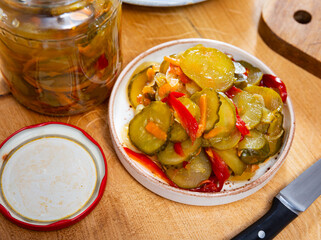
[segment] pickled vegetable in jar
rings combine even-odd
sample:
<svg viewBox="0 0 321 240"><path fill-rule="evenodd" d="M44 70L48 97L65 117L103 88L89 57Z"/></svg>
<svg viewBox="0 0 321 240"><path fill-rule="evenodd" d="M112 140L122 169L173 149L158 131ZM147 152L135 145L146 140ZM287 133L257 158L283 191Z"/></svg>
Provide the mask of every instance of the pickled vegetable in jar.
<svg viewBox="0 0 321 240"><path fill-rule="evenodd" d="M14 97L22 104L28 108L43 114L59 116L77 114L88 110L103 102L109 95L115 80L121 69L120 36L121 0L58 0L54 1L38 0L5 0L0 2L0 70Z"/></svg>

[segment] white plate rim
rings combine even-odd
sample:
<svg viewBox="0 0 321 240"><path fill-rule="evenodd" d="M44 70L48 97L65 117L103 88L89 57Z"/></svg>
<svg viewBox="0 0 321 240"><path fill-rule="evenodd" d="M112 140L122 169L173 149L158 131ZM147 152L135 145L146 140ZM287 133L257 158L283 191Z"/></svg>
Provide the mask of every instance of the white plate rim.
<svg viewBox="0 0 321 240"><path fill-rule="evenodd" d="M187 38L166 42L153 47L142 53L135 58L124 68L116 81L109 100L108 115L109 127L114 147L120 160L129 173L139 182L144 186L153 192L168 199L178 202L193 205L208 206L224 204L236 201L248 196L260 189L270 180L282 165L290 149L294 137L295 127L295 118L292 103L289 96L288 97L286 103L289 110L290 120L290 131L286 142L281 153L278 157L279 160L274 163L273 166L260 177L254 181L245 185L241 188L232 190L212 193L206 193L194 192L172 187L165 183L155 178L151 178L142 172L138 172L137 166L133 162L135 160L127 161L128 157L122 146L115 130L113 116L114 115L113 108L116 93L123 79L125 82L125 77L132 68L134 66L142 59L151 54L161 49L175 45L192 43L197 44L217 44L240 52L248 56L264 66L268 69L267 73L275 75L271 69L259 59L243 50L237 47L227 43L211 39L195 38ZM193 200L176 199L183 196L188 196ZM202 199L206 199L202 202L196 202ZM227 199L232 196L234 200ZM170 192L169 196L165 192ZM146 181L146 178L152 182ZM214 199L221 199L222 199L217 201Z"/></svg>
<svg viewBox="0 0 321 240"><path fill-rule="evenodd" d="M121 2L133 5L145 6L154 7L173 7L190 5L206 1L207 0L172 0L174 1L166 0L124 0Z"/></svg>

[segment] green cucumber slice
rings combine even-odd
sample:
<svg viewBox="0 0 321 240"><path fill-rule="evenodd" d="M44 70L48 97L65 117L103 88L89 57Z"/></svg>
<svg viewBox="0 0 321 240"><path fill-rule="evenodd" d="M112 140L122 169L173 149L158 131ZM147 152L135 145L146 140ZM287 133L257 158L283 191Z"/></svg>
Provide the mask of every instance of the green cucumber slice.
<svg viewBox="0 0 321 240"><path fill-rule="evenodd" d="M237 151L234 147L233 149L223 150L224 151L219 150L215 150L215 151L224 161L234 173L236 175L242 175L246 167L246 164L240 160L240 159L237 154Z"/></svg>
<svg viewBox="0 0 321 240"><path fill-rule="evenodd" d="M214 129L212 129L216 132L215 139L217 140L211 140L212 144L214 142L221 141L222 138L227 136L232 133L235 129L236 121L236 113L234 105L232 101L223 93L219 93L219 96L221 104L218 114L219 116L219 120L215 125Z"/></svg>
<svg viewBox="0 0 321 240"><path fill-rule="evenodd" d="M131 104L135 109L139 104L137 101L137 97L141 94L142 94L142 91L147 82L148 82L147 71L150 67L151 69L153 65L152 65L147 66L147 67L135 74L134 74L129 83L128 88L128 97ZM135 73L137 71L136 69Z"/></svg>
<svg viewBox="0 0 321 240"><path fill-rule="evenodd" d="M270 152L269 151L269 156L272 156L276 154L280 149L282 145L283 141L284 131L282 131L280 137L275 139L267 139L269 144Z"/></svg>
<svg viewBox="0 0 321 240"><path fill-rule="evenodd" d="M194 101L199 107L199 100L201 96L205 94L206 96L207 104L206 115L207 115L205 131L208 131L212 129L218 121L219 117L218 113L220 108L221 103L218 95L217 92L212 89L206 88L201 91L196 93L191 96L191 100Z"/></svg>
<svg viewBox="0 0 321 240"><path fill-rule="evenodd" d="M180 66L183 72L198 85L202 88L212 88L217 91L225 91L229 89L233 84L234 80L234 73L235 69L232 60L225 54L218 50L214 48L207 48L201 45L196 46L188 49L180 56Z"/></svg>
<svg viewBox="0 0 321 240"><path fill-rule="evenodd" d="M237 61L241 64L247 69L247 75L248 75L247 79L247 83L253 85L259 85L260 82L263 76L263 73L259 68L255 67L249 63L245 61Z"/></svg>
<svg viewBox="0 0 321 240"><path fill-rule="evenodd" d="M267 135L270 137L274 137L280 135L283 130L283 115L281 113L277 113L276 112L275 117L270 124L268 129L267 131Z"/></svg>
<svg viewBox="0 0 321 240"><path fill-rule="evenodd" d="M181 124L175 121L174 120L174 124L173 124L171 129L170 136L169 140L173 142L182 142L188 139L189 136L188 135L186 132L186 131Z"/></svg>
<svg viewBox="0 0 321 240"><path fill-rule="evenodd" d="M279 94L277 92L270 88L258 86L249 86L245 88L244 89L244 90L252 94L258 94L262 96L264 100L265 107L269 109L271 111L277 111L281 112L283 107L283 103L281 98Z"/></svg>
<svg viewBox="0 0 321 240"><path fill-rule="evenodd" d="M251 94L245 91L243 91L233 96L233 100L238 109L239 114L241 118L246 124L249 129L253 129L254 127L260 123L262 116L262 109L263 107L259 100L258 100Z"/></svg>
<svg viewBox="0 0 321 240"><path fill-rule="evenodd" d="M238 146L238 150L242 152L240 157L243 162L247 164L256 164L262 162L269 157L269 151L270 153L269 145L268 141L266 139L263 134L258 131L254 130L251 130L249 135L244 136L244 139L240 142Z"/></svg>
<svg viewBox="0 0 321 240"><path fill-rule="evenodd" d="M182 166L182 164L174 166L165 166L167 176L176 184L180 187L183 188L189 189L198 187L200 183L210 177L212 171L211 164L206 155L202 150L201 153L191 159L185 167Z"/></svg>
<svg viewBox="0 0 321 240"><path fill-rule="evenodd" d="M158 101L154 101L140 112L130 121L129 125L128 134L129 138L133 145L146 154L152 155L161 150L167 141L162 140L157 138L146 130L145 128L149 121L156 123L160 129L167 133L169 133L170 128L172 119L172 113L168 105L162 102Z"/></svg>
<svg viewBox="0 0 321 240"><path fill-rule="evenodd" d="M225 150L233 148L238 144L241 139L241 134L237 128L235 128L233 132L229 135L220 139L222 140L217 142L217 138L213 137L215 138L207 139L212 143L212 147L219 150Z"/></svg>
<svg viewBox="0 0 321 240"><path fill-rule="evenodd" d="M161 164L170 165L176 165L188 160L199 152L201 145L202 142L200 138L198 138L192 143L190 139L187 140L181 143L182 149L184 153L184 157L176 153L174 149L174 143L170 142L169 142L164 150L159 152L157 155L158 159Z"/></svg>

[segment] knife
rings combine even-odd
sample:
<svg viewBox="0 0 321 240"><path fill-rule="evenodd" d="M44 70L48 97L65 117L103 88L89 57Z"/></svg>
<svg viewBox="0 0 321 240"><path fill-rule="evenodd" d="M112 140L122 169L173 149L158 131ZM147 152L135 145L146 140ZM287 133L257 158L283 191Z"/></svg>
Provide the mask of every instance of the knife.
<svg viewBox="0 0 321 240"><path fill-rule="evenodd" d="M320 159L283 189L280 192L273 200L271 208L265 215L249 227L233 238L231 240L259 240L263 239L265 240L272 239L293 220L302 212L306 210L321 194L321 159Z"/></svg>

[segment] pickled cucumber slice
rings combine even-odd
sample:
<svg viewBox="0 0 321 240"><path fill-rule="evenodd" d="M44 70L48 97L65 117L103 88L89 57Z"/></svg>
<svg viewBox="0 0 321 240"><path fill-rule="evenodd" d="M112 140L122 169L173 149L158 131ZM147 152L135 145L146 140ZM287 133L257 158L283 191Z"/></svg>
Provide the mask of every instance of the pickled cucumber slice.
<svg viewBox="0 0 321 240"><path fill-rule="evenodd" d="M283 107L283 103L281 98L279 94L275 91L273 89L264 87L256 86L249 86L245 88L244 89L244 90L252 94L258 94L262 96L264 100L265 107L271 111L279 111L281 112Z"/></svg>
<svg viewBox="0 0 321 240"><path fill-rule="evenodd" d="M212 88L218 91L225 91L229 89L233 84L234 80L234 73L235 69L232 61L227 55L216 49L212 48L207 48L201 45L196 46L188 49L180 56L180 66L183 72L198 85L202 88Z"/></svg>
<svg viewBox="0 0 321 240"><path fill-rule="evenodd" d="M207 103L206 106L207 106L206 111L207 114L205 131L208 131L212 129L218 121L219 117L218 113L220 108L221 103L218 94L214 90L207 88L206 88L201 91L196 93L191 96L191 100L195 102L198 106L199 104L199 100L201 96L205 94Z"/></svg>
<svg viewBox="0 0 321 240"><path fill-rule="evenodd" d="M264 107L263 106L262 111L263 109L262 114L263 112L262 116L261 121L256 127L255 125L255 129L262 133L266 134L271 123L275 120L276 116L276 114L275 114L268 109Z"/></svg>
<svg viewBox="0 0 321 240"><path fill-rule="evenodd" d="M284 131L282 131L281 136L279 138L271 140L267 139L269 144L270 152L269 151L269 156L272 156L276 154L280 149L282 145L283 141Z"/></svg>
<svg viewBox="0 0 321 240"><path fill-rule="evenodd" d="M249 129L253 129L254 127L260 123L262 116L262 110L263 106L261 105L260 101L256 99L253 95L245 91L243 91L233 96L233 100L238 109L239 114L241 118L246 124Z"/></svg>
<svg viewBox="0 0 321 240"><path fill-rule="evenodd" d="M200 151L202 152L198 155L192 158L189 162L184 168L182 164L174 166L166 166L166 173L169 178L180 187L183 188L189 189L198 187L201 182L209 178L211 174L212 170L210 161L207 158L207 157L203 151Z"/></svg>
<svg viewBox="0 0 321 240"><path fill-rule="evenodd" d="M167 71L169 67L170 63L168 61L164 60L163 61L160 66L160 72L164 74L166 74Z"/></svg>
<svg viewBox="0 0 321 240"><path fill-rule="evenodd" d="M222 103L219 112L219 121L216 125L217 127L221 127L223 130L221 133L225 136L229 134L234 130L236 123L236 111L233 103L224 93L220 93L219 96L221 103Z"/></svg>
<svg viewBox="0 0 321 240"><path fill-rule="evenodd" d="M253 85L258 85L260 82L263 76L263 72L260 69L253 66L249 63L245 61L237 61L241 64L247 69L247 75L248 75L247 79L247 83Z"/></svg>
<svg viewBox="0 0 321 240"><path fill-rule="evenodd" d="M199 122L200 118L200 109L198 105L189 98L185 97L181 97L177 99L187 108L187 109L198 122ZM180 120L176 112L175 111L174 115L177 120L180 121Z"/></svg>
<svg viewBox="0 0 321 240"><path fill-rule="evenodd" d="M128 94L129 100L131 104L135 109L139 104L137 101L137 97L141 94L142 94L142 91L147 82L148 82L147 71L150 67L151 69L153 65L149 65L149 66L145 68L139 72L134 75L133 76L130 81L128 87Z"/></svg>
<svg viewBox="0 0 321 240"><path fill-rule="evenodd" d="M238 88L242 89L246 87L247 85L247 78L248 78L246 69L241 63L234 61L233 62L235 68L235 72L234 74L235 78L234 85Z"/></svg>
<svg viewBox="0 0 321 240"><path fill-rule="evenodd" d="M160 66L160 72L164 74L166 74L167 71L170 65L170 63L168 61L164 60L163 60ZM169 56L172 58L173 58L177 59L178 57L178 55L177 54L173 54Z"/></svg>
<svg viewBox="0 0 321 240"><path fill-rule="evenodd" d="M234 131L229 135L220 139L222 140L217 142L217 138L213 137L215 138L208 139L211 143L212 147L219 150L227 150L233 148L238 144L241 139L241 134L237 128L234 128Z"/></svg>
<svg viewBox="0 0 321 240"><path fill-rule="evenodd" d="M155 136L148 132L145 128L149 121L156 123L159 128L164 132L169 133L172 118L172 114L170 109L167 104L159 101L155 101L146 107L139 113L130 121L129 126L128 132L129 138L133 145L146 154L152 155L161 150L166 143L166 139L165 141L155 137Z"/></svg>
<svg viewBox="0 0 321 240"><path fill-rule="evenodd" d="M141 72L147 68L149 68L153 66L156 68L159 68L160 66L161 65L157 62L153 61L148 61L144 62L137 67L134 71L132 75L132 77L139 73L140 72Z"/></svg>
<svg viewBox="0 0 321 240"><path fill-rule="evenodd" d="M283 130L283 115L281 113L277 113L276 112L275 117L270 124L268 130L267 129L267 134L270 138L273 137L279 138L279 135L282 134Z"/></svg>
<svg viewBox="0 0 321 240"><path fill-rule="evenodd" d="M277 113L276 115L275 113L275 117L273 120L270 124L265 135L265 137L269 143L270 151L269 155L272 156L279 151L283 142L284 131L283 126L283 116L281 113Z"/></svg>
<svg viewBox="0 0 321 240"><path fill-rule="evenodd" d="M261 122L264 123L271 123L275 117L275 115L270 110L265 107L263 107L262 110L262 117Z"/></svg>
<svg viewBox="0 0 321 240"><path fill-rule="evenodd" d="M190 139L187 140L181 143L182 148L184 155L185 156L182 156L176 153L174 149L174 144L170 142L168 143L166 147L163 151L159 152L157 156L159 161L161 164L170 165L176 165L188 160L199 152L201 145L202 140L199 138L192 143Z"/></svg>
<svg viewBox="0 0 321 240"><path fill-rule="evenodd" d="M269 127L269 124L268 123L264 123L262 122L256 126L255 129L256 130L264 134L266 133Z"/></svg>
<svg viewBox="0 0 321 240"><path fill-rule="evenodd" d="M175 121L174 120L174 124L173 124L171 129L170 136L169 140L173 142L182 142L188 139L189 136L188 135L182 125Z"/></svg>
<svg viewBox="0 0 321 240"><path fill-rule="evenodd" d="M246 163L245 165L244 162L241 161L237 154L237 150L234 148L232 149L225 150L223 151L219 150L215 150L215 151L223 160L229 167L234 173L236 175L242 175L246 167Z"/></svg>
<svg viewBox="0 0 321 240"><path fill-rule="evenodd" d="M221 103L218 114L219 114L219 120L215 125L214 129L209 132L207 136L213 135L214 134L216 139L219 139L215 142L221 141L222 137L226 137L227 136L235 130L236 120L236 113L234 105L232 101L223 93L219 93L219 98ZM213 139L211 142L213 143ZM210 133L212 132L213 134Z"/></svg>
<svg viewBox="0 0 321 240"><path fill-rule="evenodd" d="M250 130L250 134L246 135L243 140L239 143L238 148L240 152L241 150L241 155L240 157L243 162L247 164L256 164L262 162L267 158L269 157L269 154L270 150L268 141L266 139L263 134L255 130Z"/></svg>

